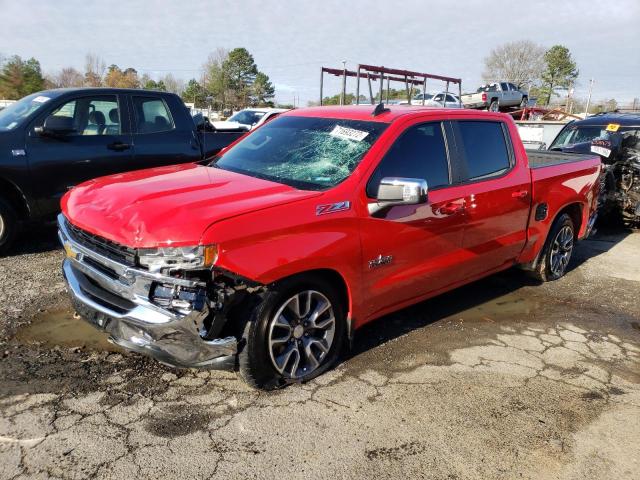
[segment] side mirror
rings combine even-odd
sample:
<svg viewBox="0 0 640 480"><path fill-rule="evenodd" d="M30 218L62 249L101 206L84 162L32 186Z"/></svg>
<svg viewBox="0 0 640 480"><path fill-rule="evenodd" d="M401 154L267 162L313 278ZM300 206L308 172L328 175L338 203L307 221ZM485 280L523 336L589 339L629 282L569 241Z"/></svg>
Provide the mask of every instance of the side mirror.
<svg viewBox="0 0 640 480"><path fill-rule="evenodd" d="M385 208L402 205L414 205L426 203L428 198L428 186L426 180L421 179L394 177L386 177L381 180L378 190L377 199L377 203L369 204L369 213L373 214Z"/></svg>
<svg viewBox="0 0 640 480"><path fill-rule="evenodd" d="M73 118L61 116L50 116L46 118L42 127L36 128L36 133L42 135L63 136L75 132L76 130L73 124Z"/></svg>

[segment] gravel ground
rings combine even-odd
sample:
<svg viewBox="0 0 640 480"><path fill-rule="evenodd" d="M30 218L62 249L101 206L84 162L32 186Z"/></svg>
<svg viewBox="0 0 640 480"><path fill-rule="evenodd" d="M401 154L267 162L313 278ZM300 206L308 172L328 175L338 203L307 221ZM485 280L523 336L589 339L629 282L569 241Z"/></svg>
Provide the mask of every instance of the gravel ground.
<svg viewBox="0 0 640 480"><path fill-rule="evenodd" d="M30 321L31 316L40 310L56 308L66 303L64 284L60 266L63 258L63 252L58 243L55 227L38 229L23 235L17 242L18 248L8 256L0 259L0 346L11 336L15 333L18 326Z"/></svg>
<svg viewBox="0 0 640 480"><path fill-rule="evenodd" d="M640 234L628 232L601 234L579 245L571 273L561 280L540 286L530 282L518 271L505 272L381 319L359 332L353 350L336 369L309 383L270 393L251 391L231 373L173 370L140 356L120 352L74 317L63 294L60 272L61 250L46 250L56 243L44 234L40 247L0 260L0 327L4 342L0 371L0 478L272 478L285 475L291 478L564 479L639 479L640 463Z"/></svg>

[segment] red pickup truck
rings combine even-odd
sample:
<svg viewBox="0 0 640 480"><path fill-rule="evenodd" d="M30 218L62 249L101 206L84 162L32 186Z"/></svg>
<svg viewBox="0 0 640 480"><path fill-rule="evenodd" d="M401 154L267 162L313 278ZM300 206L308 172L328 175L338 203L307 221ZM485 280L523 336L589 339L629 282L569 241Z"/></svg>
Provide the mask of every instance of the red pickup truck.
<svg viewBox="0 0 640 480"><path fill-rule="evenodd" d="M228 147L208 165L179 165L104 177L78 186L63 198L58 232L67 254L63 269L76 310L86 319L109 333L116 345L152 356L174 367L236 368L251 386L268 389L310 379L331 367L358 327L381 316L517 264L546 282L564 275L576 240L587 237L595 220L601 165L599 157L551 152L526 154L512 119L500 113L378 105L373 112L370 106L306 108L286 113Z"/></svg>

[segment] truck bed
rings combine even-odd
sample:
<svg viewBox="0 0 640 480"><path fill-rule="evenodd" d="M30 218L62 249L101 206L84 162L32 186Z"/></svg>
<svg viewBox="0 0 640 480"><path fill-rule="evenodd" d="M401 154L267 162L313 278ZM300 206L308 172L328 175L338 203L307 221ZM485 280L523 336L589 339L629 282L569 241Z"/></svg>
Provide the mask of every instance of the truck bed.
<svg viewBox="0 0 640 480"><path fill-rule="evenodd" d="M577 162L594 159L594 155L579 154L567 153L552 151L531 150L527 149L526 151L528 159L529 167L533 169L541 168L551 166Z"/></svg>

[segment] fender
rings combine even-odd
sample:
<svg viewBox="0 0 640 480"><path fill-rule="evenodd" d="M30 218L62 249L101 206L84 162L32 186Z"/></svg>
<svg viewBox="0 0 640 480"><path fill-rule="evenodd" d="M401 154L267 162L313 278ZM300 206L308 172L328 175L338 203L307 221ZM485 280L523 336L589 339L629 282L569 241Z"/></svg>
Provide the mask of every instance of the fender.
<svg viewBox="0 0 640 480"><path fill-rule="evenodd" d="M266 211L253 212L215 223L207 229L201 240L201 244L217 244L219 255L215 266L261 284L268 284L290 276L313 270L330 270L340 275L346 284L350 316L358 319L362 311L362 296L360 290L362 270L362 258L358 219L352 210L344 210L324 215L316 215L316 206L325 202L317 197L292 204L271 207Z"/></svg>

